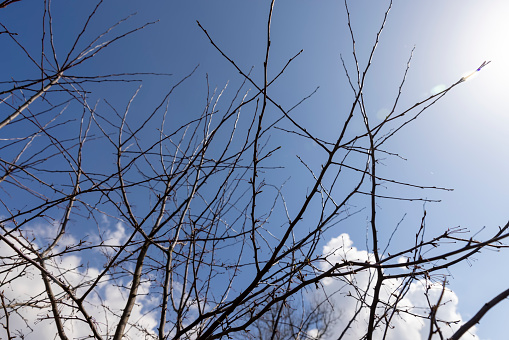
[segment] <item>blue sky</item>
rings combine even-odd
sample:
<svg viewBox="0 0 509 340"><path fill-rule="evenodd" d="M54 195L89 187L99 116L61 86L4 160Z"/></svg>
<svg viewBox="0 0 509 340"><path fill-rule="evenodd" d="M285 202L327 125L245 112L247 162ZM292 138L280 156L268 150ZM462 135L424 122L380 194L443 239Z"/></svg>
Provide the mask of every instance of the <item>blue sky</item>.
<svg viewBox="0 0 509 340"><path fill-rule="evenodd" d="M415 48L400 107L406 107L429 96L435 89L452 84L486 60L493 61L475 77L457 87L414 122L404 129L386 145L387 149L406 158L388 157L380 171L390 178L417 184L453 188L453 192L412 190L389 186L386 193L441 200L441 203L426 203L428 235L440 234L448 228L463 226L474 233L486 227L478 237L487 236L508 220L509 159L506 155L509 125L506 83L509 76L507 40L509 5L506 1L436 0L418 2L395 0L379 44L365 88L369 114L375 122L377 114L389 108L395 96L411 51ZM237 71L215 50L197 24L197 19L223 50L246 72L253 66L254 79L261 82L265 52L265 34L268 2L223 0L183 1L113 1L106 1L86 36L93 37L124 17L137 12L130 20L114 29L117 34L154 20L160 21L120 41L72 72L80 75L130 72L152 72L173 73L172 77L147 78L132 110L143 116L143 108L155 104L174 81L188 74L199 64L197 71L182 87L172 102L175 122L185 121L190 113L202 110L206 93L206 73L211 86L235 88L243 81ZM276 2L273 20L269 75L274 76L287 61L302 49L304 50L272 88L270 93L285 107L291 107L320 86L315 95L294 111L294 118L325 139L336 134L353 96L342 68L340 53L351 71L353 64L346 15L341 1L281 0ZM485 251L468 264L463 263L451 269L450 288L458 295L460 312L465 320L489 299L505 289L509 276L505 270L505 253ZM350 7L359 63L364 65L387 6L387 1L361 0L351 2ZM64 58L85 18L83 13L93 8L90 3L74 1L53 1L56 51ZM37 54L41 26L37 0L23 0L0 12L0 21L16 33ZM274 174L272 180L281 182L290 177L293 183L305 183L309 178L294 155L299 155L318 167L320 153L310 144L298 139L273 161L285 164L286 168ZM407 213L396 242L413 238L423 210L423 204L381 201L381 221L391 227L380 238L386 239L396 223ZM4 45L0 58L0 79L37 77L36 70L4 36L0 36ZM477 335L482 339L497 339L504 329L508 307L504 301L489 313L478 327ZM106 98L113 106L124 107L139 84L123 84L118 87L99 84L91 98ZM359 250L365 242L366 217L360 216L330 231L324 245L332 238L347 232ZM291 184L284 188L287 195L292 198L306 192L306 186ZM276 145L285 134L275 134L272 141ZM108 166L98 157L96 166ZM233 97L233 92L225 92L226 99Z"/></svg>

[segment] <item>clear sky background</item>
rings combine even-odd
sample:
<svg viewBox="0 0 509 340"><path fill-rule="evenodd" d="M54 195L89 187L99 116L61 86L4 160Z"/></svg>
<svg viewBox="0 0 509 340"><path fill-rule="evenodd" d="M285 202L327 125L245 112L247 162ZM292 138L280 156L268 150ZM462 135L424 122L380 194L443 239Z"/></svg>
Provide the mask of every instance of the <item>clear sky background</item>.
<svg viewBox="0 0 509 340"><path fill-rule="evenodd" d="M507 154L509 123L507 92L509 40L509 1L447 0L409 1L395 0L373 62L371 74L367 77L368 110L373 120L391 106L411 52L415 48L400 107L406 107L455 82L486 60L493 61L475 77L455 88L419 119L400 132L385 148L407 159L388 158L382 172L391 178L412 183L452 188L453 192L437 191L399 191L398 187L388 187L387 194L417 196L441 200L441 203L426 203L428 235L438 235L449 228L463 226L474 233L486 227L477 237L488 236L509 220L509 158ZM156 1L111 0L104 3L88 34L93 36L129 14L138 13L117 30L124 31L149 21L159 22L121 41L73 71L82 75L127 72L166 72L178 80L200 66L172 104L179 116L174 119L185 121L189 112L201 111L205 100L207 73L212 87L222 87L228 82L233 90L242 80L239 74L210 44L196 23L197 19L227 54L245 71L254 66L254 78L261 81L265 51L265 33L269 1L242 0ZM343 1L280 0L275 3L269 73L274 76L287 61L301 49L305 50L272 89L271 95L288 108L320 86L316 94L295 111L294 118L325 138L335 135L353 98L339 58L341 53L348 67L353 67L350 42ZM458 297L458 312L467 320L487 301L508 287L507 252L500 253L485 251L473 260L451 268L450 287ZM364 66L388 2L379 0L351 1L350 6L359 62ZM92 6L86 1L70 1L54 0L55 47L64 56ZM40 2L33 0L23 0L0 12L1 21L20 36L36 53L40 39ZM394 245L412 238L421 218L423 204L381 203L381 220L389 225L387 233L381 230L382 239L386 239L398 221L408 212ZM313 146L302 141L277 158L288 166L273 178L283 180L291 176L295 183L286 189L289 197L306 192L307 188L297 186L306 175L294 155L304 155L309 163L316 162ZM37 76L36 70L3 35L0 78L7 79L14 74L20 78ZM477 335L482 339L499 339L507 333L509 302L504 301L485 316L478 328ZM366 216L359 216L358 220L347 221L329 234L324 243L347 232L357 248L362 250L365 243ZM133 109L138 110L160 98L171 82L166 77L146 81ZM103 86L96 96L106 98L114 105L123 107L138 85Z"/></svg>

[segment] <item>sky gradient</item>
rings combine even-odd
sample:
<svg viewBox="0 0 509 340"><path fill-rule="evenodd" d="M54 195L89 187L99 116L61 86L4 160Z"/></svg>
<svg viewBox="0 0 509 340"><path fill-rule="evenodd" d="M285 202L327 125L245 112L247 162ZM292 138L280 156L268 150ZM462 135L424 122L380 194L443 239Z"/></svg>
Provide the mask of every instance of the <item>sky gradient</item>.
<svg viewBox="0 0 509 340"><path fill-rule="evenodd" d="M509 3L502 1L449 0L411 1L395 0L377 48L365 88L369 119L381 121L392 105L412 50L413 55L399 107L407 107L453 84L486 61L492 61L480 73L457 87L387 143L385 148L400 156L384 158L380 176L420 185L451 188L455 191L411 190L388 185L385 194L398 196L419 197L442 202L434 203L385 201L380 203L380 224L387 224L387 231L381 230L381 239L387 241L396 225L403 219L393 246L414 237L425 208L428 237L459 225L485 238L509 221L509 185L507 147L509 143L509 122L507 93L508 65ZM186 121L193 114L202 110L207 94L207 80L211 88L229 86L224 94L226 103L243 80L237 71L210 43L198 25L197 20L225 53L246 73L253 67L253 79L262 82L268 1L205 0L201 1L157 1L111 0L103 4L87 35L92 38L118 21L136 12L129 20L115 28L115 32L125 32L148 22L159 21L111 46L72 71L79 75L145 72L171 73L172 77L147 77L131 109L142 119L145 107L154 105L173 84L197 68L191 78L183 84L171 102L173 124ZM337 135L353 97L340 57L344 59L347 68L353 72L352 45L347 25L344 5L341 1L280 0L275 3L272 31L269 73L273 78L291 57L304 50L270 89L272 94L285 109L291 107L320 87L314 94L293 112L293 118L324 139ZM457 299L457 310L465 321L487 301L507 288L506 252L485 251L472 259L451 268L448 287ZM302 197L309 188L302 184L310 179L296 155L300 156L315 167L320 167L320 153L312 143L297 139L292 146L273 160L274 164L284 164L285 168L271 175L274 182L292 181L283 190L288 197ZM360 0L349 3L359 65L365 65L387 7L388 1ZM84 1L53 0L55 47L60 56L66 55L93 5ZM34 0L23 0L0 11L0 21L19 36L35 55L40 48L40 4ZM37 77L37 70L12 42L2 35L3 50L0 57L0 80L10 79L14 74L19 79ZM360 214L328 231L323 247L345 233L359 251L365 251L367 215ZM479 339L497 339L505 332L509 305L504 301L488 313L477 328ZM98 84L89 102L104 98L114 107L124 107L138 87L138 82L114 86ZM113 166L98 155L96 167ZM275 133L271 144L287 135ZM77 239L87 232L82 230L76 233ZM119 228L116 238L123 239Z"/></svg>

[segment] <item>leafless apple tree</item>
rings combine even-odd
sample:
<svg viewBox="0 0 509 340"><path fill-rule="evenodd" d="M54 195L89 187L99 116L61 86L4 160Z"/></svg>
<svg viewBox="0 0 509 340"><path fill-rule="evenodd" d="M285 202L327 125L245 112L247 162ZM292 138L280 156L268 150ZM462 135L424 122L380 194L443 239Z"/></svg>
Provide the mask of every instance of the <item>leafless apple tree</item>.
<svg viewBox="0 0 509 340"><path fill-rule="evenodd" d="M421 319L429 328L429 338L444 338L443 330L456 321L437 318L446 286L446 271L485 248L503 248L502 240L509 236L509 224L487 239L479 240L459 228L430 237L424 234L426 214L416 226L415 239L403 244L392 245L390 254L383 251L386 246L379 241L378 205L389 199L427 201L423 198L385 197L379 190L381 184L433 190L442 190L379 176L379 157L397 157L384 147L387 141L466 79L462 78L443 91L404 109L399 104L410 63L401 70L401 86L396 89L392 109L383 121L373 121L366 109L364 87L391 4L375 37L367 63L359 64L347 6L345 2L355 68L343 66L353 94L350 106L341 108L342 125L334 139L324 140L312 133L292 115L295 107L283 107L270 92L300 53L296 53L277 74L269 72L274 1L267 3L265 58L261 83L221 49L221 40L199 23L205 43L216 49L244 79L239 89L208 89L202 112L172 112L168 104L193 72L183 79L175 80L165 96L139 112L133 109L138 91L131 94L121 108L106 101L90 102L95 84L114 86L166 74L80 74L80 67L105 49L113 49L116 42L142 30L145 26L114 35L110 27L93 39L88 32L102 1L84 19L83 29L64 53L58 54L53 43L55 35L51 1L44 0L39 48L25 45L24 38L2 24L1 46L16 46L21 57L29 61L32 72L16 70L1 82L0 165L0 249L1 321L5 339L32 338L48 330L57 339L136 339L203 339L230 338L277 339L346 338L350 328L362 329L362 339L390 337L397 319L407 316ZM309 164L303 156L300 162L311 178L306 195L286 201L284 194L285 183L275 183L271 174L279 169L278 156L295 140L315 143L321 158L320 164ZM369 254L364 258L352 258L344 247L322 252L323 234L351 216L350 202L361 197L369 213ZM418 314L403 302L411 284L418 282L427 287L443 287L437 300L425 291L429 304ZM324 288L330 282L341 282L356 307L347 313L331 303L332 294ZM492 307L509 295L508 290L495 298L461 328L457 325L451 339L458 339ZM0 11L30 4L20 0L1 2ZM331 326L341 318L345 324L340 334L331 334ZM364 133L351 132L353 121L363 121ZM269 138L275 133L287 135L274 142ZM123 19L111 27L122 29Z"/></svg>

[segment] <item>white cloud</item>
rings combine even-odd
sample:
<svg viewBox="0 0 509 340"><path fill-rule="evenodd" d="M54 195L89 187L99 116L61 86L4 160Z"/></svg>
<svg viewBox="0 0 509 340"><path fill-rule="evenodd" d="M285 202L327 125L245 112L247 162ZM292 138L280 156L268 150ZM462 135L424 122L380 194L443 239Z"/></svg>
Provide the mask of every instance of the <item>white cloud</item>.
<svg viewBox="0 0 509 340"><path fill-rule="evenodd" d="M121 222L117 222L115 226L115 230L109 229L107 229L103 237L106 244L113 246L120 246L127 240L128 236L126 233L125 228Z"/></svg>
<svg viewBox="0 0 509 340"><path fill-rule="evenodd" d="M52 222L54 223L42 224L37 223L23 230L23 237L31 241L31 246L37 249L45 248L51 244L56 237L60 229L60 224L57 220ZM77 243L77 241L72 235L68 233L64 233L60 239L57 245L54 249L54 252L58 252L64 249L65 247L73 245ZM22 240L19 237L18 240Z"/></svg>
<svg viewBox="0 0 509 340"><path fill-rule="evenodd" d="M24 339L54 339L58 338L44 284L38 269L32 266L15 266L21 260L8 245L0 241L0 281L7 305L13 306L17 303L19 307L10 308L9 322L12 335L25 334ZM125 297L118 287L112 285L106 275L101 283L86 299L86 309L95 320L99 333L112 335L125 302ZM150 283L144 282L139 289L140 293L130 318L131 325L127 330L126 339L149 339L156 338L154 330L158 323L158 319L154 312L148 312L156 303L150 296ZM83 266L84 259L78 255L67 255L52 258L46 262L48 270L74 286L97 277L100 271L96 268L92 267L87 268ZM81 319L82 315L74 309L60 303L60 316L74 318L64 322L67 336L71 339L84 338L91 334L89 327L82 321L76 321L76 317ZM110 235L116 235L118 241L122 239L124 229L117 224L117 229ZM59 295L63 292L56 284L52 284L52 288L55 294ZM0 323L5 323L5 316L2 309L0 313ZM42 229L37 236L48 233L47 229ZM123 282L117 280L117 284L128 285L128 282ZM36 258L26 251L24 253L31 258ZM80 288L77 293L83 292L85 288Z"/></svg>
<svg viewBox="0 0 509 340"><path fill-rule="evenodd" d="M364 308L355 316L356 311L360 305L360 300L364 298L370 303L375 272L366 270L347 277L324 280L324 289L318 295L327 294L332 307L340 317L332 326L331 339L337 339L345 329L351 319L355 319L345 333L344 340L357 340L363 337L367 329L369 314L368 308ZM419 280L413 282L407 287L408 291L398 305L400 312L393 315L388 330L386 340L401 340L406 339L421 340L428 339L430 328L429 320L425 317L429 316L430 305L436 305L443 290L442 284ZM330 263L343 263L343 261L360 261L373 260L373 254L353 247L353 243L348 234L342 234L338 237L331 239L323 249L323 254L327 256L329 263L323 263L322 270L330 268ZM454 292L446 288L437 315L437 320L445 321L454 323L441 322L440 327L444 338L450 337L461 325L462 319L457 309L458 298ZM394 279L385 282L381 292L381 300L390 302L395 301L396 295L401 292L402 281ZM475 335L475 328L472 328L469 334L465 334L461 340L476 340L480 339ZM381 339L385 330L385 323L375 330L374 338ZM433 338L440 338L437 333ZM384 310L380 308L380 314Z"/></svg>
<svg viewBox="0 0 509 340"><path fill-rule="evenodd" d="M8 303L26 303L37 298L46 302L40 302L31 307L24 307L13 311L10 315L11 330L16 336L16 329L26 334L25 339L56 339L56 330L47 301L44 284L38 270L33 267L12 266L18 259L14 252L4 243L0 241L0 265L3 269L13 267L10 271L1 273L0 282L6 282L18 276L14 281L1 285ZM408 287L408 291L399 304L402 312L392 318L387 340L417 339L428 339L429 321L416 315L426 316L429 306L427 296L432 305L437 302L442 291L442 285L421 281L415 281ZM368 284L373 277L373 272L365 271L340 279L329 279L324 282L324 292L329 296L329 300L340 317L332 326L331 339L337 339L356 312L359 298L365 293ZM105 276L103 281L87 299L86 307L94 318L100 333L112 335L125 301L127 292L111 284L109 277ZM156 297L150 295L151 287L149 282L144 282L140 288L137 303L131 315L132 326L128 330L128 338L135 339L156 338L154 331L158 324L158 314L151 310L159 304ZM48 260L48 269L56 274L62 274L67 281L74 285L97 277L100 272L99 268L83 266L85 259L77 253ZM328 255L330 263L341 263L345 260L352 261L364 261L373 259L373 254L357 249L347 234L343 234L329 241L323 249L323 253ZM461 317L457 309L458 298L453 291L446 289L437 316L439 320L460 322L448 325L440 324L445 339L460 327ZM363 337L367 327L368 309L363 308L342 339L347 340L357 340ZM85 337L90 334L89 328L81 321L65 321L68 338ZM398 294L401 289L401 280L387 281L382 291L382 300L394 301L393 293ZM109 228L104 234L104 239L123 241L126 236L124 227L118 222L115 229ZM69 307L62 307L60 315L69 316L74 315ZM478 340L477 335L467 334L461 340ZM375 338L382 338L383 327L379 327ZM57 286L52 285L56 294L61 292ZM129 282L116 282L123 286L128 286ZM3 311L0 315L0 322L4 322ZM324 263L322 270L331 265ZM78 311L75 316L82 317ZM38 233L50 233L43 230ZM357 290L353 287L362 288ZM179 287L175 286L177 292Z"/></svg>
<svg viewBox="0 0 509 340"><path fill-rule="evenodd" d="M102 230L100 235L96 234L90 234L90 242L93 244L102 244L103 246L96 249L106 253L106 254L110 255L114 252L117 247L122 246L129 236L126 232L126 230L122 222L118 222L113 226L110 220L106 215L102 215L102 222L100 226Z"/></svg>

